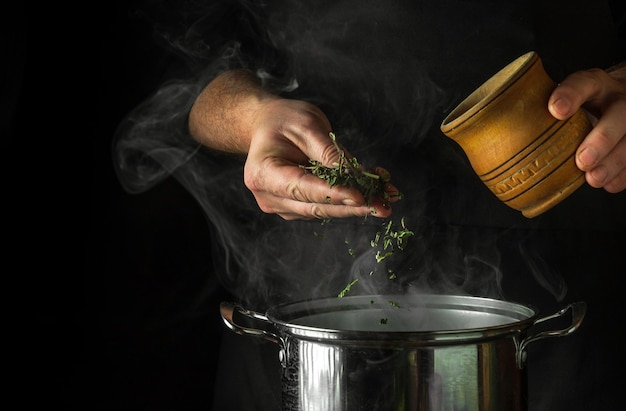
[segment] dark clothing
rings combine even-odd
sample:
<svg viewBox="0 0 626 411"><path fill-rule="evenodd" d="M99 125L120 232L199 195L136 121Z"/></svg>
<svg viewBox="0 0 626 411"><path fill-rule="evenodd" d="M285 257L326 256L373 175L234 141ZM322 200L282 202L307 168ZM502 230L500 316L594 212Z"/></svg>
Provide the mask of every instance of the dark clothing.
<svg viewBox="0 0 626 411"><path fill-rule="evenodd" d="M528 354L530 410L617 410L624 401L618 397L624 381L617 331L622 324L620 297L625 288L626 193L614 195L584 186L559 206L531 220L502 204L477 178L460 148L438 131L440 122L465 96L514 58L535 49L549 74L557 82L574 70L611 66L626 58L625 46L609 3L598 1L474 1L325 1L228 2L216 2L188 38L201 39L206 54L195 63L207 63L192 79L165 84L160 92L132 114L120 129L116 147L119 177L129 191L143 191L171 173L191 192L204 209L214 230L216 271L225 287L249 308L263 312L272 305L306 298L335 296L353 277L365 277L376 263L349 254L346 243L362 257L370 253L369 242L381 225L377 219L318 222L288 222L262 213L242 183L242 160L221 156L199 147L186 132L186 116L196 95L215 74L227 68L244 67L254 70L269 88L286 97L307 100L319 105L328 116L339 141L364 164L385 166L406 198L394 205L394 218L404 217L416 235L407 251L394 262L399 273L395 283L373 279L363 292L427 290L435 292L479 295L533 304L546 315L577 299L590 304L583 328L567 338L542 341L532 345ZM216 391L216 410L272 410L280 408L280 367L276 345L225 332Z"/></svg>

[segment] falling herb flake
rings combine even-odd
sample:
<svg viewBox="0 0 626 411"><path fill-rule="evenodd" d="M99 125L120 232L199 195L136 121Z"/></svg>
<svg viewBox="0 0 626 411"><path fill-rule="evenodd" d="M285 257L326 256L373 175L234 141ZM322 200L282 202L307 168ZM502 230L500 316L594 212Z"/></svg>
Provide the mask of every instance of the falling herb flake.
<svg viewBox="0 0 626 411"><path fill-rule="evenodd" d="M404 217L403 217L400 222L401 229L396 230L393 225L393 219L384 225L384 232L380 231L376 233L374 240L371 241L371 247L377 247L382 242L382 249L387 252L376 251L376 261L379 263L394 254L395 249L404 250L408 242L408 239L414 235L414 232L407 228Z"/></svg>
<svg viewBox="0 0 626 411"><path fill-rule="evenodd" d="M343 298L350 290L359 280L358 278L351 282L338 294L338 298Z"/></svg>
<svg viewBox="0 0 626 411"><path fill-rule="evenodd" d="M326 181L330 187L337 186L343 186L357 189L364 197L368 206L372 200L378 198L382 199L385 204L389 203L391 199L398 200L404 197L399 191L393 192L387 192L384 188L390 177L389 173L379 169L376 173L365 170L356 157L347 158L344 151L338 143L335 134L330 131L329 135L339 155L339 160L330 167L325 166L319 161L309 159L307 165L299 165L302 169ZM374 239L370 241L371 248L380 247L375 254L376 263L380 263L394 255L395 250L404 250L409 240L415 233L406 227L405 221L403 217L400 222L400 227L396 228L392 219L383 224L383 229L377 232ZM338 294L339 299L344 297L359 280L355 279ZM356 256L357 250L349 247L348 252L351 256ZM397 275L389 270L389 279L396 279ZM328 195L325 200L327 204L331 204L331 199ZM329 223L331 219L324 219L321 224ZM387 319L381 319L381 324L386 324ZM370 277L375 273L371 270ZM349 244L347 238L344 244ZM370 212L375 215L376 210Z"/></svg>
<svg viewBox="0 0 626 411"><path fill-rule="evenodd" d="M386 259L387 258L392 256L394 252L390 251L388 252L383 254L379 251L378 250L375 256L377 263L379 263Z"/></svg>
<svg viewBox="0 0 626 411"><path fill-rule="evenodd" d="M377 263L381 263L393 256L397 249L401 251L405 249L408 243L409 238L414 236L414 232L408 229L404 217L401 219L398 229L392 220L383 223L383 229L377 232L373 240L370 241L371 247L380 247L376 252L374 256ZM393 280L397 279L397 274L391 269L387 270L389 280ZM355 256L356 250L350 247L348 251L351 256ZM342 296L349 292L351 285L342 291ZM371 277L374 273L373 269L369 274ZM345 243L349 244L346 238Z"/></svg>
<svg viewBox="0 0 626 411"><path fill-rule="evenodd" d="M381 318L379 322L382 326L383 325L387 324L388 320L387 318Z"/></svg>

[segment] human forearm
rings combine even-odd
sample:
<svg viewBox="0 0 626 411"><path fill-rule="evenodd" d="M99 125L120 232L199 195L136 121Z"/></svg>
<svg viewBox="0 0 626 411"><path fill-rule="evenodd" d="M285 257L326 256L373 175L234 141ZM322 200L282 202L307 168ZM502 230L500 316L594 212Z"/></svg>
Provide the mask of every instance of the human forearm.
<svg viewBox="0 0 626 411"><path fill-rule="evenodd" d="M305 101L281 98L265 90L252 73L240 70L226 72L215 78L199 95L191 110L189 118L189 128L193 137L202 144L215 150L246 155L244 167L244 184L254 195L262 212L280 215L284 219L337 218L372 215L383 219L391 214L391 205L398 197L365 199L362 193L356 188L338 185L332 185L301 167L312 159L328 167L335 165L339 161L340 151L330 136L332 128L328 118L317 106ZM384 188L385 192L396 194L398 190L387 181ZM349 152L343 148L343 153L349 157Z"/></svg>
<svg viewBox="0 0 626 411"><path fill-rule="evenodd" d="M239 154L244 154L248 152L253 131L254 118L263 101L278 98L264 89L252 72L244 70L233 70L222 73L209 83L197 98L190 112L189 119L189 129L193 138L204 145L215 150Z"/></svg>

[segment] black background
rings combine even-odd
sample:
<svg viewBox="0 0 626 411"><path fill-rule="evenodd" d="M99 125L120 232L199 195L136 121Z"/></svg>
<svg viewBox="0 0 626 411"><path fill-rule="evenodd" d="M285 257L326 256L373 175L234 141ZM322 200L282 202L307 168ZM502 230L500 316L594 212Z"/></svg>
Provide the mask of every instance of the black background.
<svg viewBox="0 0 626 411"><path fill-rule="evenodd" d="M142 194L127 194L121 187L112 168L111 145L115 129L124 116L168 78L168 68L177 59L163 50L153 35L154 25L135 12L138 0L94 3L79 7L17 3L4 7L1 26L3 51L1 109L3 193L4 282L7 355L7 361L15 364L8 373L7 391L15 393L23 409L38 407L85 410L210 410L217 350L224 328L218 314L218 302L230 297L215 284L210 257L210 230L199 206L176 181L169 180Z"/></svg>
<svg viewBox="0 0 626 411"><path fill-rule="evenodd" d="M40 5L16 4L5 8L3 31L4 53L2 115L5 229L8 318L17 320L9 333L12 349L8 351L16 367L8 376L22 406L88 410L210 410L217 348L223 331L217 303L228 296L213 283L209 228L198 204L172 179L143 194L128 194L120 186L112 166L111 145L116 126L126 114L159 86L174 58L157 45L151 24L135 11L135 2L93 2L89 6L60 8L57 4Z"/></svg>

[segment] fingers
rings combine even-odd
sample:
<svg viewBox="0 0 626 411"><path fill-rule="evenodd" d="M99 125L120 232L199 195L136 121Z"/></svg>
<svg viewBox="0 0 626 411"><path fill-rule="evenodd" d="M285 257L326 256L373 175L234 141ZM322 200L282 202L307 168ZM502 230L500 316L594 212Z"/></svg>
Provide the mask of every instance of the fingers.
<svg viewBox="0 0 626 411"><path fill-rule="evenodd" d="M386 196L387 201L392 203L397 201L401 199L402 198L402 194L400 192L393 184L389 183L384 183L383 188L384 191Z"/></svg>
<svg viewBox="0 0 626 411"><path fill-rule="evenodd" d="M599 69L594 69L574 73L566 78L553 92L549 100L548 107L554 117L561 120L567 119L582 106L597 118L593 128L583 141L577 150L576 157L576 165L585 173L585 177L589 185L598 188L604 188L607 192L615 193L626 189L626 86Z"/></svg>
<svg viewBox="0 0 626 411"><path fill-rule="evenodd" d="M601 147L603 143L593 144L593 139L604 140L603 135L598 136L591 133L582 144L576 159L577 164L585 173L586 180L591 187L602 188L611 193L616 193L626 189L626 136L622 136L615 146L610 149L609 153L603 156L596 151L595 147Z"/></svg>
<svg viewBox="0 0 626 411"><path fill-rule="evenodd" d="M390 183L391 175L388 170L382 167L378 166L373 168L373 172L379 176L380 176L383 186L383 190L385 194L385 199L389 202L393 203L401 199L402 195L395 185Z"/></svg>
<svg viewBox="0 0 626 411"><path fill-rule="evenodd" d="M369 206L362 206L358 207L341 205L337 205L313 203L306 203L284 198L280 198L275 200L270 208L261 208L264 212L276 214L287 220L299 220L322 219L338 218L363 217L370 215L380 217L385 217L391 214L388 209L383 209L379 210Z"/></svg>
<svg viewBox="0 0 626 411"><path fill-rule="evenodd" d="M613 157L623 153L619 150L618 145L623 140L626 133L626 99L621 101L616 101L612 104L608 105L597 123L584 140L577 151L576 161L579 168L584 171L589 171L600 164L610 155ZM615 165L619 164L619 159L615 158L608 160Z"/></svg>
<svg viewBox="0 0 626 411"><path fill-rule="evenodd" d="M383 169L376 171L381 177L385 193L380 196L385 198L366 200L359 190L336 184L331 186L327 180L300 166L305 165L310 158L326 167L334 168L343 156L351 158L350 154L336 141L332 133L329 121L320 109L309 103L293 100L278 99L266 103L257 113L255 119L257 126L251 139L244 170L244 182L254 195L260 208L265 212L277 214L287 219L307 219L373 215L386 218L392 212L389 204L399 199L398 191L389 181L389 173Z"/></svg>
<svg viewBox="0 0 626 411"><path fill-rule="evenodd" d="M287 220L304 219L326 219L333 218L364 217L370 215L383 218L391 215L391 208L378 200L368 205L354 205L334 204L329 201L319 202L301 201L286 197L276 196L266 192L254 194L261 210L267 213L276 214Z"/></svg>
<svg viewBox="0 0 626 411"><path fill-rule="evenodd" d="M367 204L362 194L357 189L340 186L330 187L326 181L304 170L296 165L285 162L281 159L265 160L263 168L252 171L247 168L244 173L246 185L253 193L261 210L267 213L277 214L286 219L314 219L339 218L370 215L382 218L388 217L391 213L390 203L399 200L397 188L389 183L385 183L384 188L389 193L387 198L379 198L373 199Z"/></svg>
<svg viewBox="0 0 626 411"><path fill-rule="evenodd" d="M244 169L244 177L246 186L254 193L265 193L280 198L286 198L301 202L312 203L357 206L364 205L365 200L359 191L340 186L330 187L326 181L305 170L298 165L282 158L271 157L265 159L259 164L253 164L247 163Z"/></svg>
<svg viewBox="0 0 626 411"><path fill-rule="evenodd" d="M626 168L623 168L620 173L611 180L608 183L604 185L604 189L608 192L613 193L618 193L626 190Z"/></svg>
<svg viewBox="0 0 626 411"><path fill-rule="evenodd" d="M388 201L381 198L372 199L368 204L358 190L337 186L331 187L324 181L310 174L305 174L299 182L284 186L268 187L269 191L256 192L255 196L260 207L264 212L277 214L286 219L318 219L373 216L383 218L388 217L391 213L391 208Z"/></svg>
<svg viewBox="0 0 626 411"><path fill-rule="evenodd" d="M548 104L548 108L551 114L556 118L560 120L564 120L570 117L586 102L598 98L603 91L603 82L609 78L602 70L596 69L574 72L562 81L551 94Z"/></svg>

